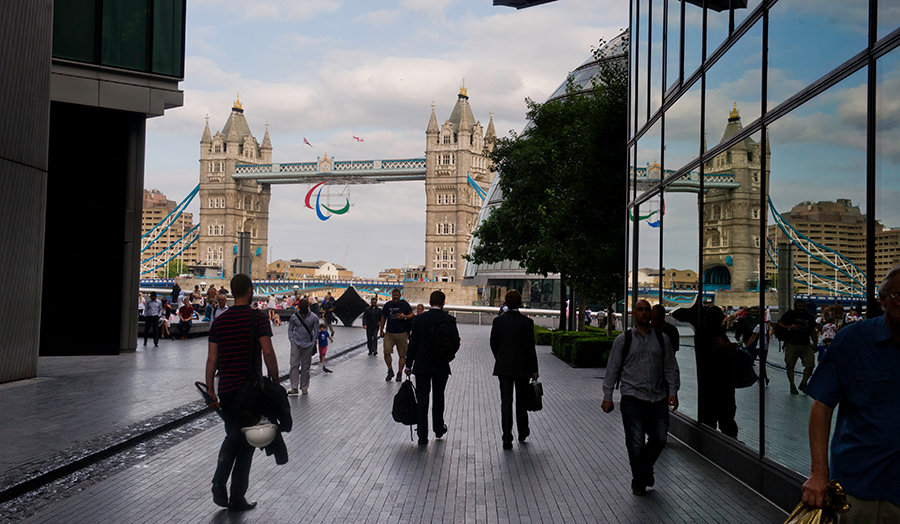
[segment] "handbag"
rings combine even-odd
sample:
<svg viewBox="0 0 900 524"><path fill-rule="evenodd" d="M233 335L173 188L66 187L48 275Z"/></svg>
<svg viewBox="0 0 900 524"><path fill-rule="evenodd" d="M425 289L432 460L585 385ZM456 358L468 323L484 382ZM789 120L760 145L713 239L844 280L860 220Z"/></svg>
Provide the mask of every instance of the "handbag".
<svg viewBox="0 0 900 524"><path fill-rule="evenodd" d="M758 376L753 366L754 359L745 348L738 347L733 350L731 358L732 362L733 384L735 388L745 388L754 385L758 380Z"/></svg>
<svg viewBox="0 0 900 524"><path fill-rule="evenodd" d="M542 410L542 384L537 380L533 380L529 385L526 394L526 411L532 411L534 412Z"/></svg>

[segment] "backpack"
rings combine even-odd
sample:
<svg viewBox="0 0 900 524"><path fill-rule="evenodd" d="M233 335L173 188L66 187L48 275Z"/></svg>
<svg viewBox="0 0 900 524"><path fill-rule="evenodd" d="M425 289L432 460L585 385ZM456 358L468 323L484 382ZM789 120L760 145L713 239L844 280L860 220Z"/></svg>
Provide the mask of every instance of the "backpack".
<svg viewBox="0 0 900 524"><path fill-rule="evenodd" d="M615 385L615 389L619 389L622 370L624 366L625 360L629 353L633 337L632 330L628 329L625 333L625 341L621 360L620 362L619 375L616 379ZM663 338L663 333L659 330L653 329L657 339L660 349L664 354L665 346L665 342ZM666 384L666 390L668 387Z"/></svg>
<svg viewBox="0 0 900 524"><path fill-rule="evenodd" d="M400 388L393 400L392 416L395 421L405 425L415 425L417 422L417 402L414 388L411 380L407 379L402 383Z"/></svg>
<svg viewBox="0 0 900 524"><path fill-rule="evenodd" d="M433 357L434 362L444 364L451 362L455 357L455 353L456 349L453 342L453 335L451 327L451 317L448 313L440 320L433 322L429 328L428 341L429 356Z"/></svg>

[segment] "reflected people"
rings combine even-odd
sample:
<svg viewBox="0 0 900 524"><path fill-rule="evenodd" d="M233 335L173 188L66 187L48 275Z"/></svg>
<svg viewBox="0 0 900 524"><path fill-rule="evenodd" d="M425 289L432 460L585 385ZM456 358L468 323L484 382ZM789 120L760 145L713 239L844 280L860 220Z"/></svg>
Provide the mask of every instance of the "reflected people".
<svg viewBox="0 0 900 524"><path fill-rule="evenodd" d="M730 341L725 330L725 315L721 308L712 305L706 311L697 346L698 414L698 421L720 431L724 434L737 439L738 427L735 421L736 408L735 391L731 369L732 353L738 345Z"/></svg>

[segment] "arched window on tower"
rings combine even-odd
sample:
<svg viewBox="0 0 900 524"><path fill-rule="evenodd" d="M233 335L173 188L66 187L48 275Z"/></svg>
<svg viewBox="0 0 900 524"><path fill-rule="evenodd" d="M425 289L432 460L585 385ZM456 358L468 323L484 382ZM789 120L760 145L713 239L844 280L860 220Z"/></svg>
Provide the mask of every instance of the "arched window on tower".
<svg viewBox="0 0 900 524"><path fill-rule="evenodd" d="M216 144L214 149L216 153L221 153L222 146L220 145L222 144Z"/></svg>

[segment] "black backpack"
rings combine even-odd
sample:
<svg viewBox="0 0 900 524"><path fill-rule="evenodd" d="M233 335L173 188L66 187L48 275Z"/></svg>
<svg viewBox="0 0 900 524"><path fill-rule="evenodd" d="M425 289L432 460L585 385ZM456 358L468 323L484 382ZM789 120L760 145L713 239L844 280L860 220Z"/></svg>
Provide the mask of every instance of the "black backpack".
<svg viewBox="0 0 900 524"><path fill-rule="evenodd" d="M446 313L442 319L432 323L429 329L428 338L428 342L429 354L433 359L435 363L450 363L455 357L456 348L454 347L451 321L452 317Z"/></svg>
<svg viewBox="0 0 900 524"><path fill-rule="evenodd" d="M393 400L392 416L395 421L405 425L415 425L417 422L417 402L414 388L411 380L407 379L402 383L400 388Z"/></svg>

